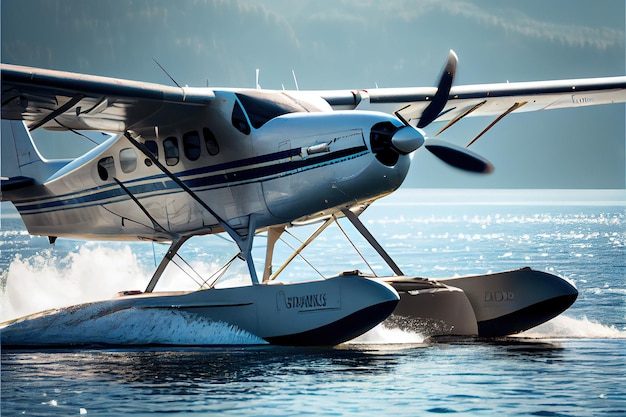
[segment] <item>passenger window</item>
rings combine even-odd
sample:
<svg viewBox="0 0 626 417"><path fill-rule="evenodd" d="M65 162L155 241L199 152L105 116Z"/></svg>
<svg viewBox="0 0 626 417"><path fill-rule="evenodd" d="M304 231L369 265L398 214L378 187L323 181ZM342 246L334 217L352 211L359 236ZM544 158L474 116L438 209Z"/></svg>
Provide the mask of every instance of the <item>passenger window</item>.
<svg viewBox="0 0 626 417"><path fill-rule="evenodd" d="M197 131L192 131L184 134L183 137L183 146L185 155L189 161L194 161L200 157L201 153L200 137Z"/></svg>
<svg viewBox="0 0 626 417"><path fill-rule="evenodd" d="M165 161L168 166L172 166L177 164L179 160L179 153L177 139L176 137L170 137L165 139L163 143Z"/></svg>
<svg viewBox="0 0 626 417"><path fill-rule="evenodd" d="M115 170L114 161L113 157L108 156L99 160L97 166L97 171L99 176L102 181L107 181L110 176L115 176Z"/></svg>
<svg viewBox="0 0 626 417"><path fill-rule="evenodd" d="M203 129L203 134L205 142L205 145L208 152L211 156L216 156L219 152L219 146L217 141L214 135L210 129L206 128Z"/></svg>
<svg viewBox="0 0 626 417"><path fill-rule="evenodd" d="M137 165L137 158L135 150L131 148L125 148L120 151L119 156L121 170L125 173L129 173L135 170Z"/></svg>
<svg viewBox="0 0 626 417"><path fill-rule="evenodd" d="M148 149L154 156L154 157L158 159L158 147L156 141L150 140L146 140L144 143L144 144Z"/></svg>
<svg viewBox="0 0 626 417"><path fill-rule="evenodd" d="M234 127L246 135L250 134L251 130L244 113L239 103L240 102L235 102L235 103L232 115L232 123Z"/></svg>

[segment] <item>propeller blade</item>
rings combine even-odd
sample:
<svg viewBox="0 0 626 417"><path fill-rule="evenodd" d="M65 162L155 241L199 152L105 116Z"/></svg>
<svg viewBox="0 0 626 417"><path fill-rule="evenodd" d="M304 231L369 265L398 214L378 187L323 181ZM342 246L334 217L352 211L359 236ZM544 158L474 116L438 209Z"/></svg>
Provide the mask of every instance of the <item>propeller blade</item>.
<svg viewBox="0 0 626 417"><path fill-rule="evenodd" d="M424 128L436 119L445 106L447 102L454 78L458 60L456 53L451 49L449 55L440 77L437 91L431 102L426 108L422 114L418 124L417 125L418 128Z"/></svg>
<svg viewBox="0 0 626 417"><path fill-rule="evenodd" d="M452 166L466 171L478 173L491 173L494 169L493 165L487 160L475 153L464 148L436 139L429 139L424 146L427 149L434 155L444 162Z"/></svg>

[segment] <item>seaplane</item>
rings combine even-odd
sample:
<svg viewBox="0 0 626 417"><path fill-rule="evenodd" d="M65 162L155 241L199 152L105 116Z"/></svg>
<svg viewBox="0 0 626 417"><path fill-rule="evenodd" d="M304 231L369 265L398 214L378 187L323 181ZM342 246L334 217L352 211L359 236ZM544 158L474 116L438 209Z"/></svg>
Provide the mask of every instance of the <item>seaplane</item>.
<svg viewBox="0 0 626 417"><path fill-rule="evenodd" d="M156 310L184 313L188 319L224 323L275 345L336 345L350 340L381 324L421 331L430 336L499 337L521 332L557 316L576 301L577 288L561 277L528 268L474 276L431 279L407 275L358 218L367 207L398 189L407 175L414 153L425 150L454 168L474 173L490 173L494 165L469 149L443 141L435 136L469 116L495 118L468 146L506 116L513 113L626 102L626 76L619 77L453 86L458 58L451 50L434 87L386 88L323 91L273 90L258 88L215 88L157 84L1 63L2 109L1 201L12 201L31 235L47 236L52 244L58 237L97 240L141 240L171 244L144 291L122 291L111 299L49 310L1 323L0 334L3 346L83 345L117 343L105 334L91 334L71 320L73 316L95 321L118 313ZM292 282L276 279L284 268L329 225L346 218L394 272L387 277L346 270L322 279L313 275ZM188 239L207 234L223 234L236 243L238 260L244 261L250 281L245 285L224 288L212 281L193 291L154 291L162 274ZM70 160L48 160L41 156L30 134L38 129L74 132L96 131L108 133L108 138L81 156ZM286 230L312 224L320 225L280 268L274 268L274 247ZM257 235L267 235L265 261L259 272L251 253ZM445 123L438 134L428 138L426 126ZM157 343L148 337L127 342L137 344Z"/></svg>

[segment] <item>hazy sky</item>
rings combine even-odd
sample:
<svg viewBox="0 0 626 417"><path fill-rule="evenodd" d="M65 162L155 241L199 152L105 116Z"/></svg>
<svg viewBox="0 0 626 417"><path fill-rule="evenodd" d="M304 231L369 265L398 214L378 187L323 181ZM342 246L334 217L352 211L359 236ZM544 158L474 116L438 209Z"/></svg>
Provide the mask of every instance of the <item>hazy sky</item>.
<svg viewBox="0 0 626 417"><path fill-rule="evenodd" d="M516 1L482 0L367 1L357 0L192 1L52 0L1 0L1 58L3 62L172 84L152 60L157 59L179 83L197 86L254 87L255 68L261 68L260 84L265 88L295 88L291 73L294 69L301 89L432 86L450 48L455 50L460 58L456 84L523 81L625 75L625 1L536 0ZM417 152L406 186L418 187L577 188L626 188L625 109L619 105L509 115L471 148L494 162L496 173L488 176L474 176L451 169L426 152ZM490 117L463 121L445 133L444 138L462 146L491 121Z"/></svg>

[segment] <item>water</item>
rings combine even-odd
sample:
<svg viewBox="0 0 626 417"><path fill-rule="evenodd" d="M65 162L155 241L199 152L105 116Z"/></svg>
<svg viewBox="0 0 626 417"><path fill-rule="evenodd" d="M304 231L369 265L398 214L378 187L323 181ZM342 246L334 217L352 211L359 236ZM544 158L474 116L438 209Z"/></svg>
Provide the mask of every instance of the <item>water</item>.
<svg viewBox="0 0 626 417"><path fill-rule="evenodd" d="M259 346L176 349L142 351L126 350L24 352L3 354L3 415L78 415L83 408L90 415L212 414L230 415L384 415L392 411L394 415L415 415L455 413L482 414L573 416L590 415L619 415L624 412L624 343L604 340L572 340L556 342L535 341L430 345L392 345L387 344L318 349Z"/></svg>
<svg viewBox="0 0 626 417"><path fill-rule="evenodd" d="M436 343L416 334L378 327L354 341L334 348L292 348L269 346L255 338L212 323L191 323L177 316L126 318L167 324L163 336L173 343L204 344L200 346L135 349L114 347L101 349L3 351L1 358L1 415L194 415L429 415L446 414L465 415L614 416L626 414L626 205L623 193L606 194L546 193L406 192L379 202L361 217L406 273L431 277L472 274L528 266L560 275L574 282L581 293L573 306L556 319L518 336L494 341L460 340ZM155 263L167 247L142 243L88 243L60 239L52 250L45 238L29 237L18 220L3 214L0 247L1 321L48 308L108 297L119 290L144 288ZM334 226L326 231L304 255L323 275L349 269L369 270ZM234 253L234 246L221 238L209 237L190 242L184 254L192 267L205 277ZM157 290L198 286L185 274L173 267ZM318 276L301 260L285 271L283 281ZM245 265L237 265L222 284L233 285L244 281ZM388 273L386 266L369 251L363 250L376 274ZM260 267L265 243L258 238L255 259ZM288 249L279 247L277 258L287 257ZM345 223L341 223L351 236L361 242Z"/></svg>

